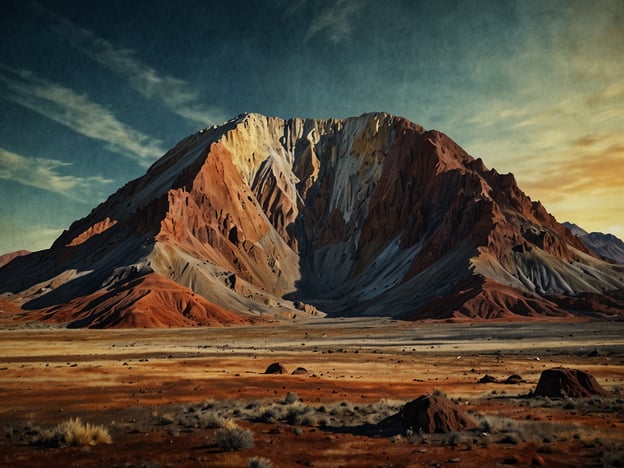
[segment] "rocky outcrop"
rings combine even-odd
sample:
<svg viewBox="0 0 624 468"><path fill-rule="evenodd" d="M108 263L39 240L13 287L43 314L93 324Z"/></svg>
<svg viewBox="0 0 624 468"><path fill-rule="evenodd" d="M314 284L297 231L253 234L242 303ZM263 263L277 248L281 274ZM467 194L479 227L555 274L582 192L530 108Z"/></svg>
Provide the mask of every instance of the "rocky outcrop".
<svg viewBox="0 0 624 468"><path fill-rule="evenodd" d="M543 371L538 382L534 395L550 397L591 397L592 395L607 396L611 394L597 383L596 379L590 374L580 370L560 367L546 370Z"/></svg>
<svg viewBox="0 0 624 468"><path fill-rule="evenodd" d="M477 426L474 422L460 406L442 394L433 394L429 395L423 395L412 401L405 404L400 413L400 417L403 427L410 429L416 432L435 433L444 433L461 431Z"/></svg>
<svg viewBox="0 0 624 468"><path fill-rule="evenodd" d="M271 364L270 364L265 371L264 374L287 374L288 372L286 368L280 363L279 362L275 362Z"/></svg>
<svg viewBox="0 0 624 468"><path fill-rule="evenodd" d="M520 320L548 317L567 319L576 315L618 315L624 308L624 272L620 266L602 260L519 188L512 174L500 174L468 154L446 135L383 112L346 119L282 119L244 113L221 126L206 129L184 139L137 179L125 185L82 220L75 221L48 250L17 258L0 271L0 295L47 320L98 326L102 324L189 325L217 322L234 323L231 313L245 322L277 317L287 319L317 316L387 315L403 319ZM157 277L149 297L171 309L170 301L155 290L179 285L174 303L208 311L179 316L181 305L165 316L152 307L143 307L159 318L152 321L135 319L133 302L124 300L130 286L144 292L142 280L150 282ZM102 317L112 310L123 320L88 319L85 303L106 296L95 309Z"/></svg>

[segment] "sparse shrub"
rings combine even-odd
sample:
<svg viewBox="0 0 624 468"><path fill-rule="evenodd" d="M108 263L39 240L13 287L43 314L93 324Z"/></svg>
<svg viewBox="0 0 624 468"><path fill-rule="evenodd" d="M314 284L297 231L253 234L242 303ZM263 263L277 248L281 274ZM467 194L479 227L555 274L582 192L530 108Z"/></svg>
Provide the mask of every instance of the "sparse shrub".
<svg viewBox="0 0 624 468"><path fill-rule="evenodd" d="M379 423L379 422L382 418L375 414L370 414L364 419L365 424L368 424L373 425Z"/></svg>
<svg viewBox="0 0 624 468"><path fill-rule="evenodd" d="M324 416L317 416L317 422L318 426L323 427L325 427L329 425L330 424L330 420L327 416L323 415Z"/></svg>
<svg viewBox="0 0 624 468"><path fill-rule="evenodd" d="M313 426L317 425L318 421L318 420L315 415L314 415L310 413L304 413L299 419L299 425L306 426Z"/></svg>
<svg viewBox="0 0 624 468"><path fill-rule="evenodd" d="M110 444L112 440L107 428L101 425L93 425L89 423L84 423L78 418L72 418L57 425L53 430L42 433L40 441L45 444L57 447L70 446L93 446L101 443Z"/></svg>
<svg viewBox="0 0 624 468"><path fill-rule="evenodd" d="M349 401L344 401L338 404L335 404L331 410L329 410L329 414L333 416L341 418L354 415L353 405Z"/></svg>
<svg viewBox="0 0 624 468"><path fill-rule="evenodd" d="M227 451L240 451L250 449L254 447L254 440L253 433L248 430L235 427L225 427L218 430L215 435L215 444L220 448Z"/></svg>
<svg viewBox="0 0 624 468"><path fill-rule="evenodd" d="M216 404L217 406L217 402L216 400L212 398L209 398L205 400L204 401L201 409L205 411L205 410L209 410L215 408Z"/></svg>
<svg viewBox="0 0 624 468"><path fill-rule="evenodd" d="M281 419L285 416L284 415L283 411L278 410L276 407L272 407L267 409L261 414L260 420L267 423L271 423Z"/></svg>
<svg viewBox="0 0 624 468"><path fill-rule="evenodd" d="M589 401L589 403L593 405L598 407L602 407L604 405L605 399L599 395L592 395Z"/></svg>
<svg viewBox="0 0 624 468"><path fill-rule="evenodd" d="M314 408L309 406L293 405L288 411L286 418L289 424L294 425L313 426L317 424L316 411Z"/></svg>
<svg viewBox="0 0 624 468"><path fill-rule="evenodd" d="M219 415L216 411L210 411L208 412L199 414L197 417L199 421L200 427L205 428L222 428L225 423L225 419Z"/></svg>
<svg viewBox="0 0 624 468"><path fill-rule="evenodd" d="M4 433L6 438L11 439L13 438L15 432L13 426L5 426L4 429Z"/></svg>
<svg viewBox="0 0 624 468"><path fill-rule="evenodd" d="M274 466L272 462L268 459L261 457L252 457L254 458L250 458L247 462L247 468L274 468Z"/></svg>
<svg viewBox="0 0 624 468"><path fill-rule="evenodd" d="M231 419L225 419L223 424L222 427L222 428L229 429L240 429L240 428L236 422L237 421L235 421Z"/></svg>
<svg viewBox="0 0 624 468"><path fill-rule="evenodd" d="M159 423L162 425L168 425L173 424L175 420L174 416L170 413L164 413L166 414L162 414L159 418Z"/></svg>
<svg viewBox="0 0 624 468"><path fill-rule="evenodd" d="M448 435L448 440L447 438L448 444L452 447L456 447L460 445L463 440L462 435L456 432L453 432Z"/></svg>
<svg viewBox="0 0 624 468"><path fill-rule="evenodd" d="M608 450L606 450L602 459L603 463L607 466L624 467L624 448L620 447L613 446L608 448Z"/></svg>
<svg viewBox="0 0 624 468"><path fill-rule="evenodd" d="M485 418L481 421L480 428L481 432L486 433L490 433L494 430L492 424L489 419Z"/></svg>

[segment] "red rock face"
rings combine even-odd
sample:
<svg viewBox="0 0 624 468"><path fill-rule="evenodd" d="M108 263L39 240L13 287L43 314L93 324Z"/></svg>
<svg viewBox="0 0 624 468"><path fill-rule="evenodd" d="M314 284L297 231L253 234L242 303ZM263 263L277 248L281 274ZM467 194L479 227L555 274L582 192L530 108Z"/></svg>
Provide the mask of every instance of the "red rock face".
<svg viewBox="0 0 624 468"><path fill-rule="evenodd" d="M231 313L247 321L265 315L390 315L398 318L471 320L480 319L526 320L547 317L569 319L589 313L595 316L620 314L624 304L617 291L624 289L624 273L620 267L597 258L572 233L520 190L513 176L487 169L480 159L475 160L446 135L386 114L369 114L347 120L279 119L250 114L188 137L155 163L144 176L131 182L64 232L49 250L17 258L0 271L0 292L5 298L45 319L96 326L175 326L212 323L236 323ZM153 283L147 298L159 307L142 306L144 317L139 320L127 288L143 291L145 280ZM118 317L107 321L88 318L95 309L104 318L107 306ZM181 297L191 295L184 304L197 312L190 315L180 312ZM158 309L162 305L178 312L163 315ZM170 291L174 283L181 289L162 295L157 290Z"/></svg>

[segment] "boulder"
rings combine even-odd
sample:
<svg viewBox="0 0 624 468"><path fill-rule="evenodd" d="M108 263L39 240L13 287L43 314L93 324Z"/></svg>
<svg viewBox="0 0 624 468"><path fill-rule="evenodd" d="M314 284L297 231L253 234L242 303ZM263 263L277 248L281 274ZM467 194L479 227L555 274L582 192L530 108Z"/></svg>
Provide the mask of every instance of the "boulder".
<svg viewBox="0 0 624 468"><path fill-rule="evenodd" d="M516 374L512 374L506 379L504 383L507 384L515 384L526 383L526 382L520 375Z"/></svg>
<svg viewBox="0 0 624 468"><path fill-rule="evenodd" d="M611 394L598 384L595 378L590 374L580 370L560 367L551 369L544 370L541 375L534 394L539 396L556 397L561 397L565 396L572 397L589 397L593 395L608 396Z"/></svg>
<svg viewBox="0 0 624 468"><path fill-rule="evenodd" d="M286 368L281 364L279 362L275 362L275 363L270 364L267 368L264 373L267 374L287 374L288 372Z"/></svg>
<svg viewBox="0 0 624 468"><path fill-rule="evenodd" d="M306 369L302 367L297 367L292 373L292 375L307 375L308 373L307 369Z"/></svg>
<svg viewBox="0 0 624 468"><path fill-rule="evenodd" d="M474 422L457 403L453 402L445 396L440 394L432 394L430 395L423 395L405 405L399 414L402 423L404 427L427 433L443 433L461 431L475 426Z"/></svg>
<svg viewBox="0 0 624 468"><path fill-rule="evenodd" d="M496 378L488 374L486 374L480 379L479 379L478 383L489 383L496 382Z"/></svg>

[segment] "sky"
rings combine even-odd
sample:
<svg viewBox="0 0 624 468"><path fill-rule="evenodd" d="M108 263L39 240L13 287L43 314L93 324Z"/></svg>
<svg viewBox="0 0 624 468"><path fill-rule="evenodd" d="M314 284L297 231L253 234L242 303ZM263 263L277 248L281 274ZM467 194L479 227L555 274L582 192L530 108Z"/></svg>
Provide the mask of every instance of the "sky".
<svg viewBox="0 0 624 468"><path fill-rule="evenodd" d="M441 130L498 173L513 172L521 188L534 200L540 200L559 221L572 221L588 231L610 232L624 239L624 0L465 0L461 1L293 0L253 1L147 0L1 0L0 7L0 252L47 249L61 232L128 181L143 175L149 166L185 136L247 111L282 117L350 117L377 110L403 116L429 129Z"/></svg>

